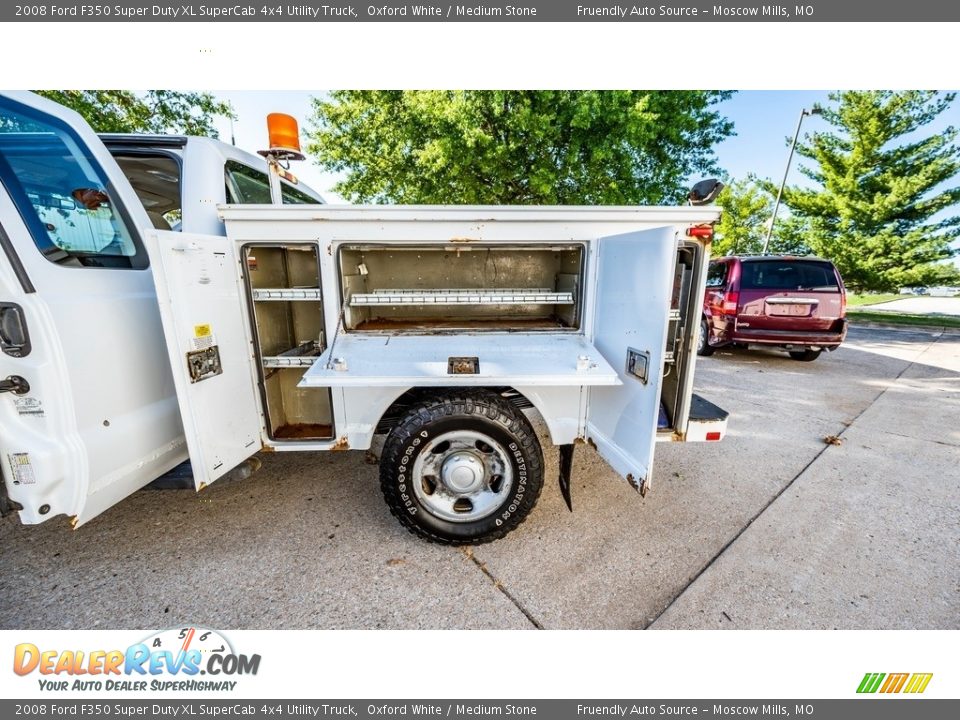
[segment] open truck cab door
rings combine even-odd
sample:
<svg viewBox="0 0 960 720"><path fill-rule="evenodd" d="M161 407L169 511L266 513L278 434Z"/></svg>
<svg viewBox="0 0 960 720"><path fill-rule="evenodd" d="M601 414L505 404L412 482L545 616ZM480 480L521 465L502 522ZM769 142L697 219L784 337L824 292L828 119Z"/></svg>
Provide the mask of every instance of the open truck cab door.
<svg viewBox="0 0 960 720"><path fill-rule="evenodd" d="M0 399L0 461L8 503L28 525L66 514L75 526L84 523L187 458L142 233L151 223L143 207L104 145L76 113L30 93L0 94L0 380L6 381Z"/></svg>

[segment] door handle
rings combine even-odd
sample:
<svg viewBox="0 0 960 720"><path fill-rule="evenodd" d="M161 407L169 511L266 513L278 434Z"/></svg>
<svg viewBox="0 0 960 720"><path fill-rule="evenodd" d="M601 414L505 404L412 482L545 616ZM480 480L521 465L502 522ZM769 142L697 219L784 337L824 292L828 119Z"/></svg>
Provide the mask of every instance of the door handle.
<svg viewBox="0 0 960 720"><path fill-rule="evenodd" d="M31 347L29 335L22 308L18 304L5 302L0 304L0 347L6 355L19 358L24 357L30 353Z"/></svg>
<svg viewBox="0 0 960 720"><path fill-rule="evenodd" d="M22 376L12 375L3 380L0 380L0 393L11 392L17 395L22 395L30 392L30 385Z"/></svg>

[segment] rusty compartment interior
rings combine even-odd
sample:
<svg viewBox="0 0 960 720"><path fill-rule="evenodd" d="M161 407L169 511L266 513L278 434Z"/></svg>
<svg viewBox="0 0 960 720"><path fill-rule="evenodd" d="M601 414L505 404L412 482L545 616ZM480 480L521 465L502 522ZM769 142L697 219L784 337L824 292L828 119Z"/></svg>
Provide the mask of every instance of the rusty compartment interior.
<svg viewBox="0 0 960 720"><path fill-rule="evenodd" d="M578 329L581 323L585 248L578 244L506 245L450 245L405 246L341 245L338 256L344 302L344 326L347 331L396 332L517 331L558 331Z"/></svg>
<svg viewBox="0 0 960 720"><path fill-rule="evenodd" d="M269 437L278 440L325 440L333 437L333 427L330 391L317 388L306 389L296 387L304 373L325 347L323 309L320 291L320 277L316 245L282 245L247 246L244 250L245 271L251 303L259 364L261 390Z"/></svg>

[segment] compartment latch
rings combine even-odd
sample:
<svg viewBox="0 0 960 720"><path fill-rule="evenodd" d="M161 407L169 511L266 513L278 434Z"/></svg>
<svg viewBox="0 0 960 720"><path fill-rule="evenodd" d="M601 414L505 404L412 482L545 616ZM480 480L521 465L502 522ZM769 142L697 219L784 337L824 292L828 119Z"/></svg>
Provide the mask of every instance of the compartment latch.
<svg viewBox="0 0 960 720"><path fill-rule="evenodd" d="M222 374L222 369L218 346L213 344L213 346L200 350L188 352L186 356L189 373L192 383L196 383L216 375Z"/></svg>
<svg viewBox="0 0 960 720"><path fill-rule="evenodd" d="M650 354L648 351L640 351L633 348L627 348L626 370L627 374L632 375L637 378L644 384L648 383L649 376Z"/></svg>
<svg viewBox="0 0 960 720"><path fill-rule="evenodd" d="M479 358L475 356L471 357L448 357L448 374L454 375L471 374L479 374Z"/></svg>

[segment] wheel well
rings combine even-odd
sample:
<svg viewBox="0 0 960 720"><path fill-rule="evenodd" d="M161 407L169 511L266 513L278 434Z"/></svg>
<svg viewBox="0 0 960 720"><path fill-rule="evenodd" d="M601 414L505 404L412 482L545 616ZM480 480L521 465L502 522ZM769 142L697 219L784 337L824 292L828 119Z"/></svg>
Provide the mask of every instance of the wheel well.
<svg viewBox="0 0 960 720"><path fill-rule="evenodd" d="M397 398L382 415L376 427L375 434L385 434L390 432L397 424L409 408L417 403L427 399L471 389L459 386L450 387L412 388ZM483 387L474 389L490 391L499 395L520 410L534 408L533 402L512 387Z"/></svg>

